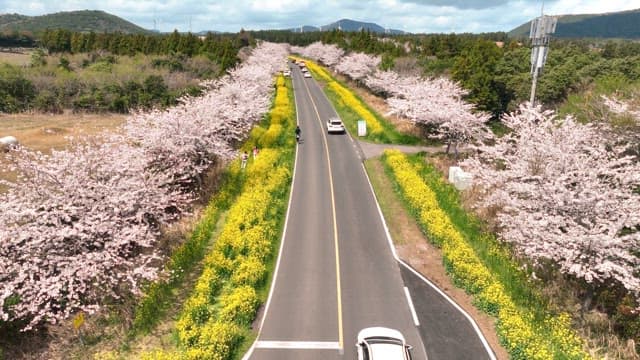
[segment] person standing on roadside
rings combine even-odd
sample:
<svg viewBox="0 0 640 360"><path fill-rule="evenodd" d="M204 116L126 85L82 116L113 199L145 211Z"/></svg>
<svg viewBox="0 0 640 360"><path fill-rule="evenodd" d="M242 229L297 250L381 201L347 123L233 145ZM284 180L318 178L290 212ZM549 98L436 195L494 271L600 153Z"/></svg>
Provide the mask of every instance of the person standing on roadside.
<svg viewBox="0 0 640 360"><path fill-rule="evenodd" d="M242 154L241 161L241 169L244 169L246 166L248 158L249 157L246 151Z"/></svg>
<svg viewBox="0 0 640 360"><path fill-rule="evenodd" d="M259 152L259 151L256 145L255 144L252 151L253 153L253 159L255 160Z"/></svg>

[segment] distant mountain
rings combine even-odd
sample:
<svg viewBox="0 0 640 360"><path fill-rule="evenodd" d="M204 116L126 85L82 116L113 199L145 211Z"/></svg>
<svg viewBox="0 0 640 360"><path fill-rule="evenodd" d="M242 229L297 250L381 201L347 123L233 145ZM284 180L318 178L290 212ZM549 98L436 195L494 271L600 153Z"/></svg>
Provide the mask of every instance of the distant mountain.
<svg viewBox="0 0 640 360"><path fill-rule="evenodd" d="M102 11L94 10L78 11L62 12L38 16L28 16L16 14L6 14L0 15L0 31L29 31L35 33L48 29L64 29L76 32L117 32L137 34L148 33L152 32L114 15Z"/></svg>
<svg viewBox="0 0 640 360"><path fill-rule="evenodd" d="M291 31L298 32L325 31L330 31L336 29L344 31L355 32L363 30L376 33L403 34L406 32L394 29L387 29L377 24L368 22L364 22L348 19L342 19L330 24L318 27L307 25L297 28L290 29Z"/></svg>
<svg viewBox="0 0 640 360"><path fill-rule="evenodd" d="M598 14L564 15L558 16L558 21L554 37L575 38L617 38L640 39L640 9L626 11ZM512 30L507 34L512 37L528 37L530 29L530 21Z"/></svg>

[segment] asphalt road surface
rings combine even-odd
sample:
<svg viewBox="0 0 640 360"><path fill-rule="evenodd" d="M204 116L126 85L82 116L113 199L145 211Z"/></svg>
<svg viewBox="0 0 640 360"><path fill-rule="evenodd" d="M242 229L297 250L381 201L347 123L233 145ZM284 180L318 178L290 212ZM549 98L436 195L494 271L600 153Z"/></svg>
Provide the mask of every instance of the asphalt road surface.
<svg viewBox="0 0 640 360"><path fill-rule="evenodd" d="M481 345L471 350L475 356L461 355L470 349L455 344L456 340L473 343L474 332L467 323L441 300L437 301L421 292L432 290L402 271L393 255L375 199L366 176L356 144L348 134L327 135L325 122L329 117L337 115L314 78L304 78L297 67L293 66L292 73L298 118L302 131L301 142L298 147L288 218L272 290L264 311L260 332L252 349L245 357L258 360L314 359L322 360L339 359L356 359L355 337L360 329L372 326L383 326L400 330L413 348L412 355L415 360L489 358ZM416 326L420 319L417 314L428 315L429 321L436 317L450 325L437 327L432 332L430 324L426 323ZM420 291L417 312L412 311L411 295L413 291ZM441 315L432 317L430 305L437 302L435 309ZM412 283L411 287L405 288L405 281ZM460 326L467 331L456 332ZM445 347L438 347L444 341Z"/></svg>

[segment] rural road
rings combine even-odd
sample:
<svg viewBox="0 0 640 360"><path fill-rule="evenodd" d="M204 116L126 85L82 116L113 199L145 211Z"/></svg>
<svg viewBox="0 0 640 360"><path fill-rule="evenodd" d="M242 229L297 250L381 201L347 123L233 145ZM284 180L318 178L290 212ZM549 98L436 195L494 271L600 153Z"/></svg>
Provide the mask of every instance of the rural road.
<svg viewBox="0 0 640 360"><path fill-rule="evenodd" d="M323 124L335 111L314 79L303 77L295 65L292 72L298 118L302 132L302 142L298 147L295 172L287 220L274 281L269 299L265 307L258 337L244 359L269 360L306 359L356 359L356 334L364 327L383 326L399 329L413 347L412 354L415 360L490 358L470 324L456 309L417 277L399 264L394 256L375 198L362 165L363 149L348 135L327 135Z"/></svg>

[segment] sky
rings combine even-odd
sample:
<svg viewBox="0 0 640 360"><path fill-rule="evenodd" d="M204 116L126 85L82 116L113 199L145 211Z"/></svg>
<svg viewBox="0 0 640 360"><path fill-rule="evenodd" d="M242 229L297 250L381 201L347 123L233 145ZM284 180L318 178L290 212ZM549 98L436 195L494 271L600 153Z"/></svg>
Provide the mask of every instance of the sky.
<svg viewBox="0 0 640 360"><path fill-rule="evenodd" d="M34 16L64 11L83 10L101 10L123 18L143 28L165 32L176 30L183 32L190 31L195 32L211 30L229 32L237 32L241 30L287 29L307 25L317 26L326 25L344 18L375 23L386 28L401 30L414 33L447 33L508 31L540 15L544 3L540 0L344 0L229 0L224 1L190 0L168 0L164 1L140 0L102 0L98 1L58 0L33 1L29 0L0 0L0 14L11 13ZM548 15L579 14L612 12L640 8L640 4L633 0L545 0L544 13Z"/></svg>

